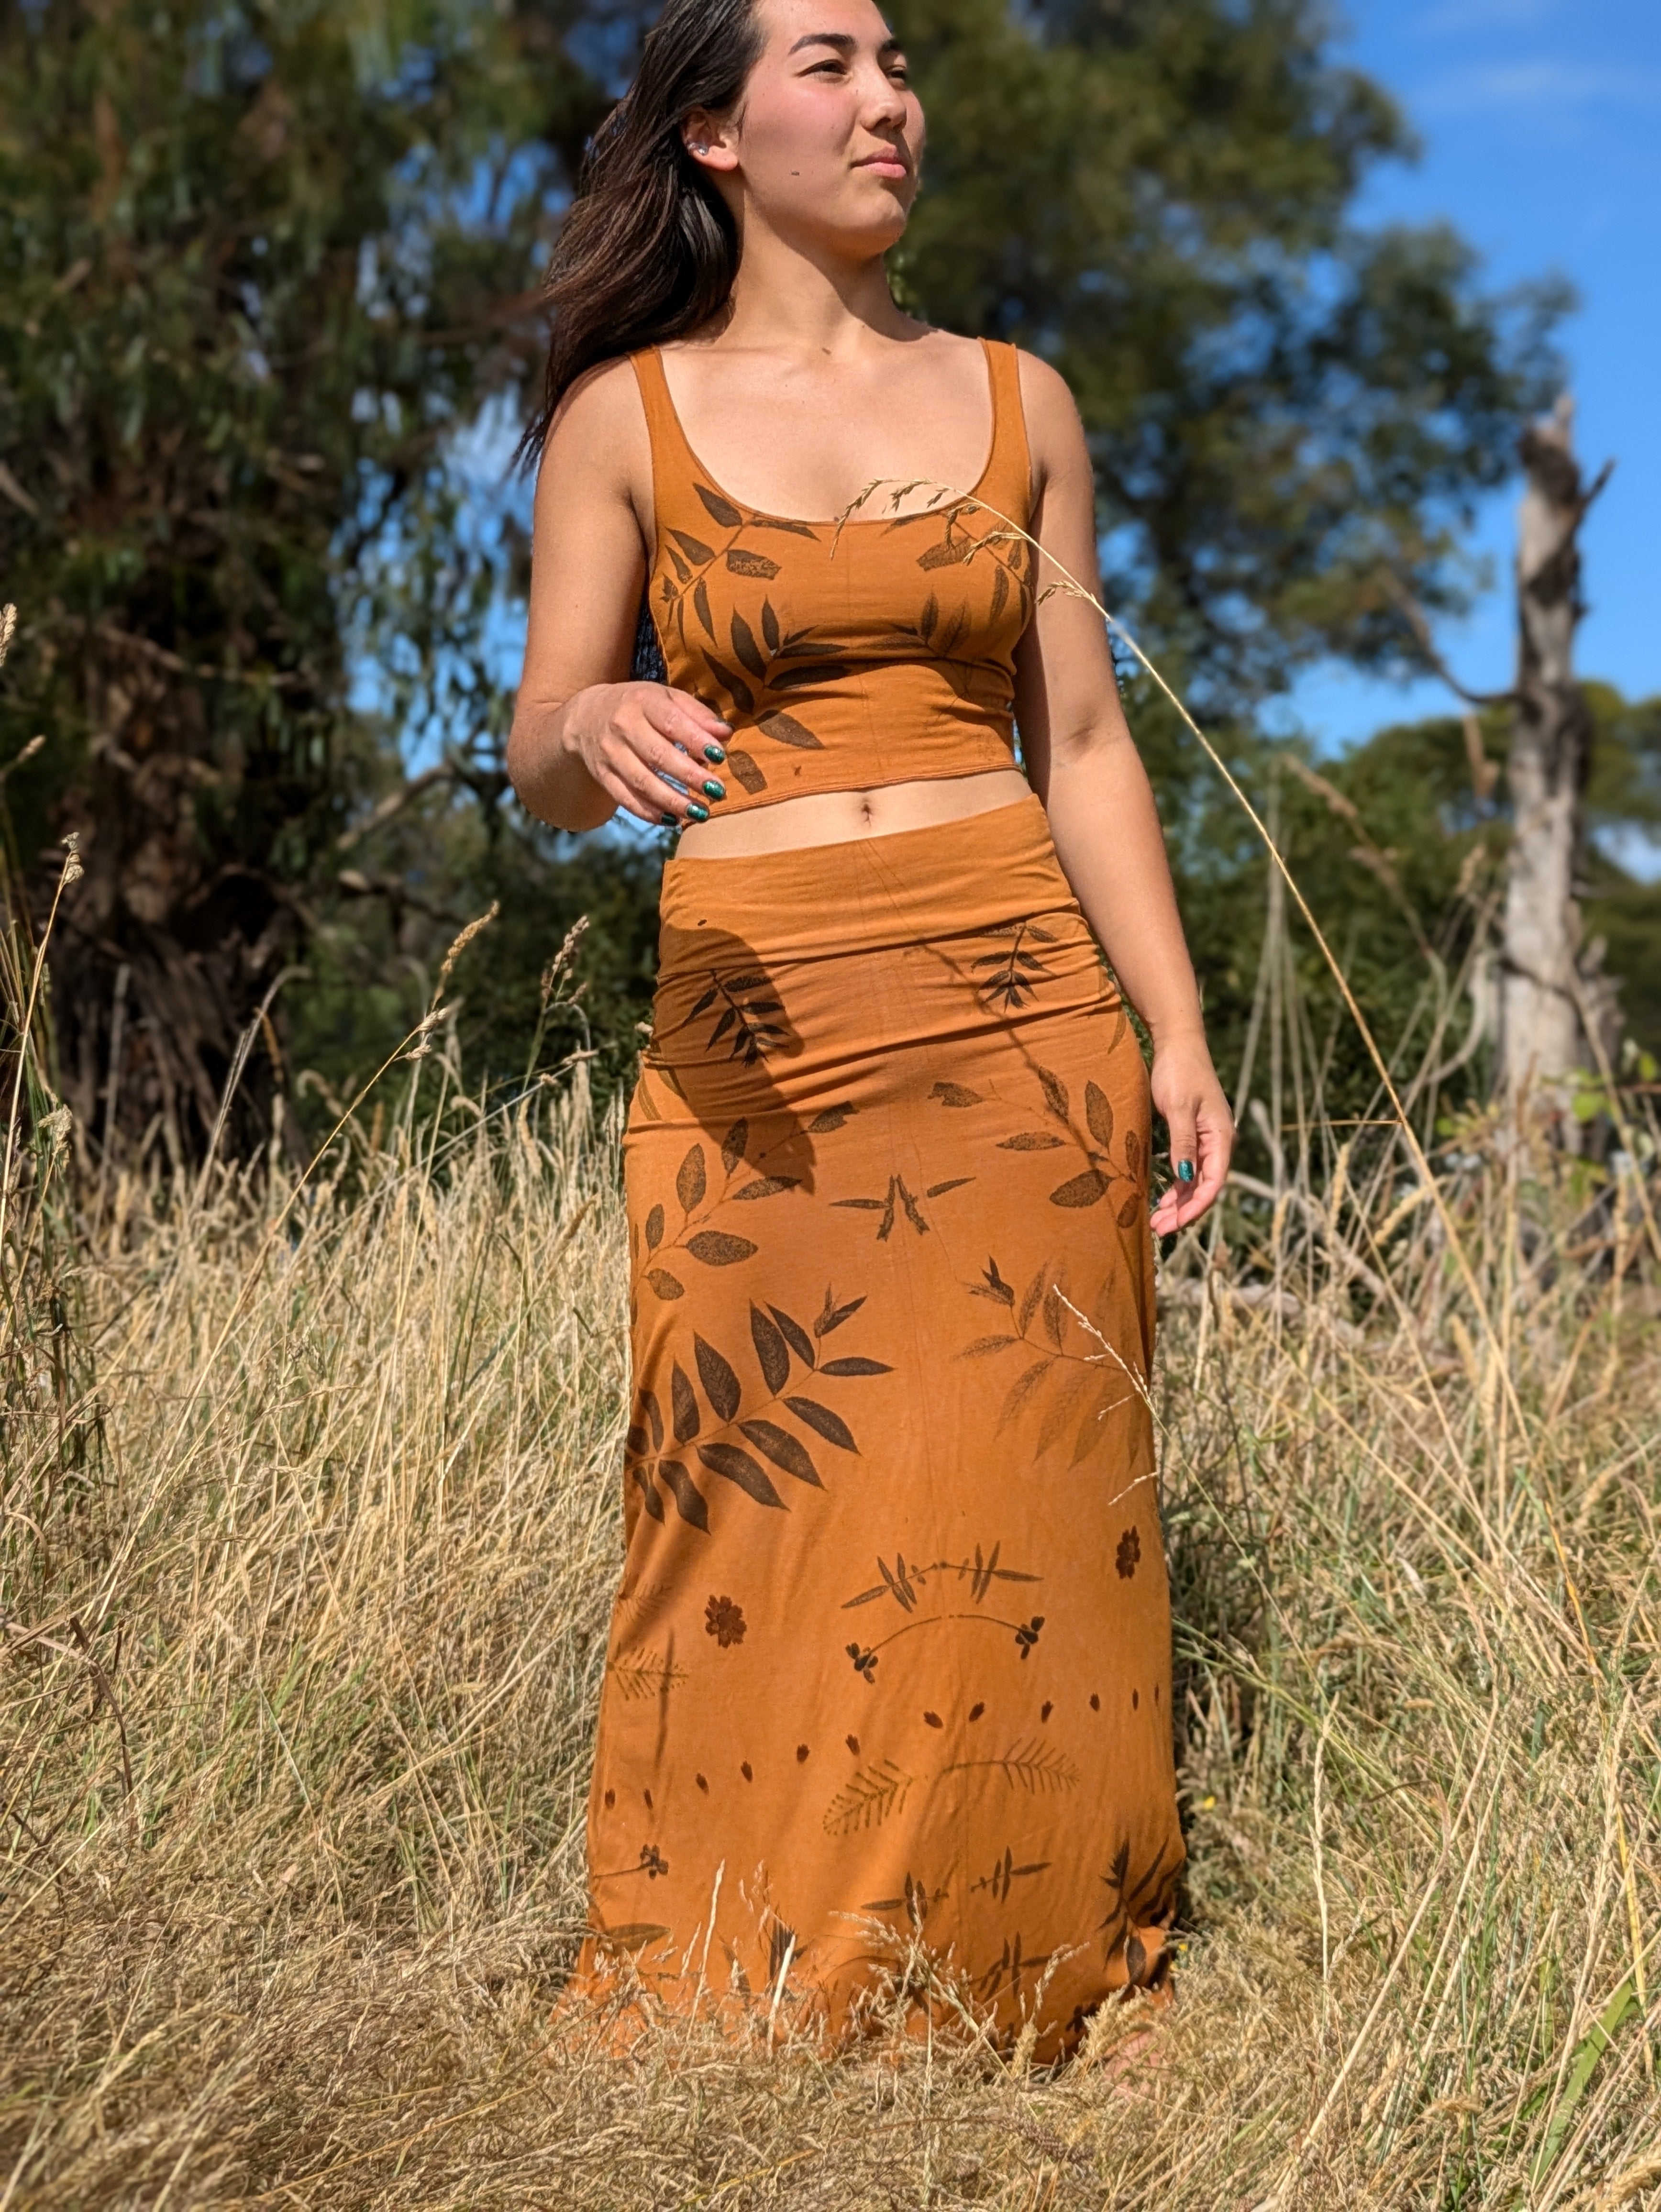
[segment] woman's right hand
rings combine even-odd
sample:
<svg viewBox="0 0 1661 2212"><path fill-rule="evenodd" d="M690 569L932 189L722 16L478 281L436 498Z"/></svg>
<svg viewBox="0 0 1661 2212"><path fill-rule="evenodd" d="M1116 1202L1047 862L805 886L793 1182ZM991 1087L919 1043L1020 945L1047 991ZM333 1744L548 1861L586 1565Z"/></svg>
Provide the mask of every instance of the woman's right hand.
<svg viewBox="0 0 1661 2212"><path fill-rule="evenodd" d="M731 726L694 696L663 684L632 681L590 686L570 698L562 717L561 744L614 803L648 823L684 826L686 822L708 820L710 806L727 795L721 775ZM666 779L671 776L687 787L684 793Z"/></svg>

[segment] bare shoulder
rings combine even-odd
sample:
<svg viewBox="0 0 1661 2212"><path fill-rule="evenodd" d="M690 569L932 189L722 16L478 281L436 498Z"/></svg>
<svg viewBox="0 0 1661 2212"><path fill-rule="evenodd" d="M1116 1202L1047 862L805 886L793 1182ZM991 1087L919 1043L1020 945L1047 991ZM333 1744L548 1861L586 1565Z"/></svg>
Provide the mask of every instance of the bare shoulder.
<svg viewBox="0 0 1661 2212"><path fill-rule="evenodd" d="M1055 368L1024 349L1018 351L1019 387L1030 443L1036 461L1043 467L1051 468L1074 461L1085 453L1083 429L1075 400L1066 380Z"/></svg>
<svg viewBox="0 0 1661 2212"><path fill-rule="evenodd" d="M644 407L632 364L624 357L599 364L577 379L559 401L543 450L543 474L554 473L567 483L575 477L592 483L608 483L620 489L632 489L643 471L649 478L650 442Z"/></svg>

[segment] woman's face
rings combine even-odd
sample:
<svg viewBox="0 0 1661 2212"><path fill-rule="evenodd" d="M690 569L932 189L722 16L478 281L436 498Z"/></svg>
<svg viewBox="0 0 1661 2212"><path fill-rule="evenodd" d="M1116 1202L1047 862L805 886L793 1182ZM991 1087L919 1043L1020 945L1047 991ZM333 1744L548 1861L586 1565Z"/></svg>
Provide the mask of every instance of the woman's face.
<svg viewBox="0 0 1661 2212"><path fill-rule="evenodd" d="M925 126L898 43L871 0L756 0L764 46L736 108L722 117L696 112L684 125L685 143L741 219L756 214L778 234L863 258L882 252L902 235L918 183Z"/></svg>

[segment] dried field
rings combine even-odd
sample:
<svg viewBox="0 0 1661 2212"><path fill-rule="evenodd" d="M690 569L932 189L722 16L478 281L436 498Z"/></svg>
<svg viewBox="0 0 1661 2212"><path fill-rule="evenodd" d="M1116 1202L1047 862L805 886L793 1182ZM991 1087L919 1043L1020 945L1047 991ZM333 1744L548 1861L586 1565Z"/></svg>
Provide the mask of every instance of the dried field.
<svg viewBox="0 0 1661 2212"><path fill-rule="evenodd" d="M425 1064L423 1119L338 1142L312 1187L217 1169L196 1189L78 1183L40 1097L9 1221L0 1686L0 2207L904 2207L1615 2206L1661 2189L1655 1939L1661 1928L1661 1680L1657 1665L1661 1340L1631 1179L1585 1259L1584 1192L1473 1149L1427 1202L1388 1149L1331 1210L1291 1178L1256 1255L1281 1267L1278 1295L1210 1306L1173 1280L1156 1392L1177 1611L1183 1777L1192 1852L1180 2008L1128 2064L1112 2055L1133 2014L1106 2021L1086 2059L1053 2078L1001 2067L968 2039L833 2062L800 2045L739 2051L688 2033L605 2059L551 2013L580 1921L581 1794L618 1547L624 1250L612 1129L592 1126L581 1079L489 1115L456 1091L441 1050Z"/></svg>

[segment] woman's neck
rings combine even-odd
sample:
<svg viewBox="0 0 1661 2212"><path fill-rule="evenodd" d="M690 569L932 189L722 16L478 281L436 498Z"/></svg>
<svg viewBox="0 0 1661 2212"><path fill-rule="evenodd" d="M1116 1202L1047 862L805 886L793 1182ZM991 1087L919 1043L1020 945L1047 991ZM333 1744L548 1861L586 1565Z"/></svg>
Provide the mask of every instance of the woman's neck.
<svg viewBox="0 0 1661 2212"><path fill-rule="evenodd" d="M745 226L740 263L726 319L709 337L726 349L833 355L861 348L873 335L893 341L919 335L919 325L894 303L882 254L854 260L788 239L754 222Z"/></svg>

